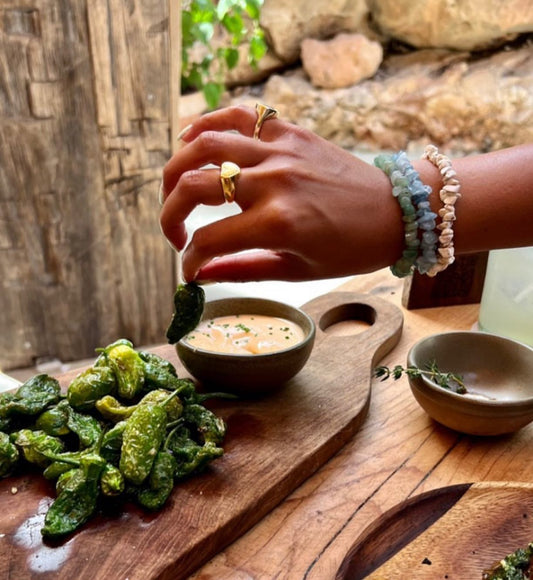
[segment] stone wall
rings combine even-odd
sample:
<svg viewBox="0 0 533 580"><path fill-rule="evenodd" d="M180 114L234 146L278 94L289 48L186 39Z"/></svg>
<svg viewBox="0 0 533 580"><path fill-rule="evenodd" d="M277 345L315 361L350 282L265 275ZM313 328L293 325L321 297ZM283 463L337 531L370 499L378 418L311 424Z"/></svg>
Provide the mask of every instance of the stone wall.
<svg viewBox="0 0 533 580"><path fill-rule="evenodd" d="M277 107L285 118L305 126L346 148L393 149L413 147L429 141L457 151L491 150L533 140L533 3L528 0L464 0L460 2L445 0L322 0L310 3L306 0L264 0L261 20L269 45L269 53L256 71L242 64L228 79L231 89L226 102L251 104L260 99Z"/></svg>

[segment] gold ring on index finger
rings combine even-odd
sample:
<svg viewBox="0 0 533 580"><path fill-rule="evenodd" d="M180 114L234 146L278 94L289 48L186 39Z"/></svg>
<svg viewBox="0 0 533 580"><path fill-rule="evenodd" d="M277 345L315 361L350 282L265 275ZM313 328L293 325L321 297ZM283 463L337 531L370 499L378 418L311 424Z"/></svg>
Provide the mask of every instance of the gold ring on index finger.
<svg viewBox="0 0 533 580"><path fill-rule="evenodd" d="M254 128L253 139L259 139L261 129L265 121L278 117L278 111L274 108L257 102L256 107L257 115L258 115L256 123Z"/></svg>
<svg viewBox="0 0 533 580"><path fill-rule="evenodd" d="M220 180L225 201L229 203L233 202L235 198L236 186L236 182L241 170L238 165L229 161L227 161L222 163L220 170Z"/></svg>

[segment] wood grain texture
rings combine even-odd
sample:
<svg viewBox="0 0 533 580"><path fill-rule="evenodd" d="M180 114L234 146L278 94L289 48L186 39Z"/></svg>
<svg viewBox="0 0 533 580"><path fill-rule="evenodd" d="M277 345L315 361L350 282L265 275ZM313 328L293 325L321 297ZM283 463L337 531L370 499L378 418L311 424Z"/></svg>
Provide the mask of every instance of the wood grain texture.
<svg viewBox="0 0 533 580"><path fill-rule="evenodd" d="M489 570L496 562L520 548L526 547L533 539L533 485L525 483L497 482L483 482L448 487L427 492L401 504L380 518L365 537L353 547L340 569L337 580L396 580L401 577L414 580L453 579L481 579L483 571ZM406 543L395 553L384 553L393 542L398 548L401 541Z"/></svg>
<svg viewBox="0 0 533 580"><path fill-rule="evenodd" d="M161 343L172 309L175 269L171 251L159 231L157 195L162 168L170 155L169 137L167 4L165 0L120 2L103 0L23 0L1 4L0 65L2 80L0 117L0 367L7 369L32 365L36 359L56 358L67 361L93 356L95 347L125 335L138 344Z"/></svg>
<svg viewBox="0 0 533 580"><path fill-rule="evenodd" d="M405 279L402 301L403 306L408 309L425 308L479 303L481 299L488 257L488 252L458 256L451 265L437 276L429 277L416 271L413 275Z"/></svg>
<svg viewBox="0 0 533 580"><path fill-rule="evenodd" d="M469 488L471 484L461 484L438 490L433 490L412 498L394 507L370 525L352 547L343 561L336 576L336 580L360 580L366 577L390 559L444 515L453 506L458 502ZM404 572L404 576L410 577L410 573ZM454 533L451 537L456 538L458 534ZM419 558L418 564L423 561Z"/></svg>
<svg viewBox="0 0 533 580"><path fill-rule="evenodd" d="M343 292L324 295L304 307L317 323L317 336L311 357L301 372L274 395L252 400L220 401L211 405L228 423L228 434L224 446L226 454L214 463L209 471L177 487L166 507L158 514L147 514L133 507L114 517L98 517L62 545L51 547L42 544L39 531L52 493L35 474L0 481L0 495L5 516L0 527L0 578L9 578L13 570L17 580L59 578L122 580L183 579L255 524L341 448L361 426L368 410L372 367L399 341L403 318L398 308L376 297ZM369 324L367 332L339 336L331 330L336 324L351 319ZM176 364L179 374L185 376L172 346L164 346L155 351ZM60 378L65 388L75 373ZM19 490L11 495L11 487Z"/></svg>
<svg viewBox="0 0 533 580"><path fill-rule="evenodd" d="M371 402L368 414L362 426L340 451L259 523L191 576L193 580L328 580L334 579L346 554L368 526L398 504L421 493L444 487L484 481L516 481L533 483L532 424L511 436L488 438L460 435L433 422L418 405L411 393L407 380L403 378L397 381L373 381ZM408 349L419 338L436 332L471 329L477 321L478 304L411 310L403 309L404 325L401 339L394 349L382 359L381 364L405 364ZM400 306L403 282L394 278L387 269L371 274L354 277L340 289L373 295ZM498 558L499 552L487 556Z"/></svg>

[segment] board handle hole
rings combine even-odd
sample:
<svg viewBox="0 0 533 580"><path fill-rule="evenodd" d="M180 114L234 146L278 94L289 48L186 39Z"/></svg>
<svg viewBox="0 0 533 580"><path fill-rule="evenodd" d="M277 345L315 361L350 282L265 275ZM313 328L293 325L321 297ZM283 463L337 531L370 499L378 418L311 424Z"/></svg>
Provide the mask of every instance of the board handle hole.
<svg viewBox="0 0 533 580"><path fill-rule="evenodd" d="M349 303L338 306L327 311L322 315L319 321L319 328L328 335L339 336L345 336L357 334L363 332L373 325L376 319L376 310L372 307L366 304L358 303Z"/></svg>

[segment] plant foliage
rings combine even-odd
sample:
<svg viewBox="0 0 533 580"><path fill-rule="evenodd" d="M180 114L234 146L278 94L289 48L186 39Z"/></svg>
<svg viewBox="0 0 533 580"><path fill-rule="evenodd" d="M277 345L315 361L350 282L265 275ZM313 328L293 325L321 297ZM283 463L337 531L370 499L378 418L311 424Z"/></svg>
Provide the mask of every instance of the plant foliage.
<svg viewBox="0 0 533 580"><path fill-rule="evenodd" d="M239 46L248 42L248 61L254 68L267 51L263 32L259 25L260 10L264 0L190 0L184 2L182 13L182 67L181 74L182 90L186 91L190 89L202 91L209 108L213 109L217 107L225 87L225 73L235 67L239 61ZM220 44L221 32L224 32L225 44Z"/></svg>

